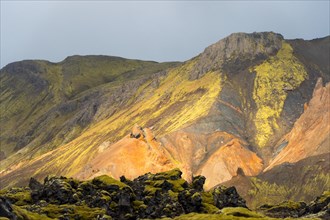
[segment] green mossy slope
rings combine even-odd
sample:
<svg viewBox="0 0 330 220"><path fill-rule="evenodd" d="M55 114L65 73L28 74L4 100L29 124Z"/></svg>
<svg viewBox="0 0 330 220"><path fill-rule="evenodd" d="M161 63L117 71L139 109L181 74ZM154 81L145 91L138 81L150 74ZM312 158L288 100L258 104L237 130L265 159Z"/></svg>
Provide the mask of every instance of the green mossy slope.
<svg viewBox="0 0 330 220"><path fill-rule="evenodd" d="M269 139L274 133L274 131L278 129L277 120L280 116L287 96L287 92L295 89L304 81L307 76L307 73L303 65L298 59L294 57L292 47L284 41L282 43L282 48L278 51L277 55L257 66L253 69L256 73L254 84L253 98L256 104L257 108L254 120L256 131L255 142L260 147L264 147L268 143Z"/></svg>

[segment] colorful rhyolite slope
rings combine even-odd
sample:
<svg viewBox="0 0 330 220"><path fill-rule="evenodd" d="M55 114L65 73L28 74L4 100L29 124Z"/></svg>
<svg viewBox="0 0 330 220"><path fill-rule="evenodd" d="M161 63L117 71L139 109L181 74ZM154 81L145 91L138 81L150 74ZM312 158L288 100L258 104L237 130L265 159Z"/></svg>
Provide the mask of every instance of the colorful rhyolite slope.
<svg viewBox="0 0 330 220"><path fill-rule="evenodd" d="M248 34L242 33L233 34L206 48L204 52L192 59L183 63L160 63L126 60L121 58L101 57L71 57L60 63L55 64L42 61L25 61L11 64L1 69L1 105L5 113L0 122L5 125L1 136L2 154L0 181L3 186L25 184L31 176L41 179L50 173L88 179L104 173L117 178L123 175L131 179L148 172L159 172L179 167L183 172L183 177L189 181L193 175L206 175L205 189L208 189L237 175L238 170L248 176L255 176L285 162L296 162L311 156L329 153L329 107L328 103L330 74L329 59L330 37L308 41L300 40L285 40L281 35L270 32ZM17 79L21 86L12 87ZM313 123L311 117L319 118L318 122Z"/></svg>

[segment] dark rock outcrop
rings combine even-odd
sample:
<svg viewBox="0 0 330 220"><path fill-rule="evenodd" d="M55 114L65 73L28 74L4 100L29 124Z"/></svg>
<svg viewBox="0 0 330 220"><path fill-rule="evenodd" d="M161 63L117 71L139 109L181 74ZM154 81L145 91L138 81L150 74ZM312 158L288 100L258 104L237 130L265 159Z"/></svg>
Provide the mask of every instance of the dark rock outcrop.
<svg viewBox="0 0 330 220"><path fill-rule="evenodd" d="M181 192L180 192L178 196L179 201L183 208L185 212L186 213L197 212L201 212L202 210L202 198L200 193L198 192L194 192L194 190L186 190Z"/></svg>
<svg viewBox="0 0 330 220"><path fill-rule="evenodd" d="M31 194L31 198L35 201L44 200L50 203L59 205L62 204L71 204L76 202L77 201L73 196L76 191L77 187L76 183L73 179L69 179L65 177L49 177L49 176L45 178L43 186L42 184L37 181L33 178L30 179L29 187L30 187L32 191Z"/></svg>
<svg viewBox="0 0 330 220"><path fill-rule="evenodd" d="M260 218L265 216L248 209L243 198L237 192L235 187L219 186L207 192L202 189L206 177L200 176L192 177L193 181L190 185L181 177L182 173L178 168L170 171L154 174L148 173L133 180L128 180L123 176L119 181L105 175L97 177L88 181L79 181L71 178L51 176L46 177L43 184L31 177L29 187L23 188L14 188L0 192L0 216L12 219L27 219L30 215L34 218L41 219L48 217L59 219L137 219L173 218L190 213L229 215L243 217L252 216ZM264 205L258 209L267 216L279 218L294 217L313 217L329 219L330 213L330 193L326 192L310 204L287 201L277 205Z"/></svg>
<svg viewBox="0 0 330 220"><path fill-rule="evenodd" d="M12 220L16 220L17 218L17 216L13 213L13 209L10 202L8 201L9 200L3 197L0 197L0 217L4 217L8 218Z"/></svg>
<svg viewBox="0 0 330 220"><path fill-rule="evenodd" d="M329 191L321 195L323 196L318 197L312 202L309 205L308 212L313 214L317 213L321 211L326 211L328 217L330 214L330 193Z"/></svg>
<svg viewBox="0 0 330 220"><path fill-rule="evenodd" d="M325 219L330 219L330 192L326 191L320 196L315 199L315 200L308 204L301 202L286 201L281 203L277 205L264 205L258 208L259 210L268 216L272 217L281 218L294 217L292 218L303 217L309 217Z"/></svg>
<svg viewBox="0 0 330 220"><path fill-rule="evenodd" d="M190 213L206 213L219 211L218 207L245 207L244 201L236 192L234 187L220 191L217 188L213 193L204 191L203 186L205 182L205 176L199 176L193 177L193 182L190 184L181 177L182 173L178 168L170 171L154 174L148 173L137 178L131 181L122 176L119 181L105 175L97 177L89 181L79 181L71 178L51 176L46 177L43 184L32 178L30 179L29 188L23 189L18 188L9 190L2 195L4 199L1 205L1 211L6 215L12 211L9 201L29 212L50 217L55 217L61 219L69 219L73 218L86 219L85 214L79 209L90 210L89 214L91 218L102 219L106 219L110 216L115 219L124 219L157 218L168 217L173 218L180 215Z"/></svg>
<svg viewBox="0 0 330 220"><path fill-rule="evenodd" d="M197 177L193 177L192 183L193 187L196 191L203 191L203 186L205 182L206 178L203 176L195 176Z"/></svg>
<svg viewBox="0 0 330 220"><path fill-rule="evenodd" d="M246 207L246 204L244 199L240 197L240 196L237 192L235 187L228 187L228 188L224 186L219 186L215 188L212 193L213 195L215 205L220 209L226 207Z"/></svg>
<svg viewBox="0 0 330 220"><path fill-rule="evenodd" d="M298 202L286 201L282 203L274 206L266 205L261 206L260 209L266 209L265 214L272 217L281 218L293 217L296 218L306 214L307 208L307 207L306 203L302 202Z"/></svg>

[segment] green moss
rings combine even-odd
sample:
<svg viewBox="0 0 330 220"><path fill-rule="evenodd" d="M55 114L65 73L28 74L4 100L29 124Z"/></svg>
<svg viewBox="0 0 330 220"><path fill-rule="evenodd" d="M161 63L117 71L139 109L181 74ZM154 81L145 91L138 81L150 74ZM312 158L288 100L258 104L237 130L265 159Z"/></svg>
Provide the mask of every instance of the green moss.
<svg viewBox="0 0 330 220"><path fill-rule="evenodd" d="M174 169L172 170L155 174L149 174L148 178L149 179L145 181L145 186L144 193L148 195L153 195L155 194L157 190L162 190L162 185L163 185L165 181L173 185L172 189L168 191L171 197L176 198L178 193L184 190L183 186L187 184L185 180L181 178L181 176L182 172L178 169Z"/></svg>
<svg viewBox="0 0 330 220"><path fill-rule="evenodd" d="M210 214L214 214L219 212L220 211L217 207L212 204L204 202L202 202L202 205L205 212Z"/></svg>
<svg viewBox="0 0 330 220"><path fill-rule="evenodd" d="M111 198L109 195L106 195L102 194L101 199L108 202L109 200L110 202Z"/></svg>
<svg viewBox="0 0 330 220"><path fill-rule="evenodd" d="M101 187L104 187L108 185L116 185L120 188L119 189L127 188L131 188L129 186L113 178L106 175L100 175L102 176L95 177L92 181L92 183Z"/></svg>
<svg viewBox="0 0 330 220"><path fill-rule="evenodd" d="M164 182L166 180L147 180L145 183L148 185L150 185L157 188L161 188L161 186Z"/></svg>
<svg viewBox="0 0 330 220"><path fill-rule="evenodd" d="M266 146L269 140L276 130L278 129L277 120L280 116L287 96L287 90L292 90L296 88L305 80L307 73L302 65L297 58L294 57L292 47L284 41L282 43L282 48L278 51L277 55L264 62L260 65L255 67L256 76L254 82L253 98L257 107L257 111L254 117L254 122L256 129L255 142L260 147Z"/></svg>
<svg viewBox="0 0 330 220"><path fill-rule="evenodd" d="M201 194L203 202L210 204L213 204L214 202L213 196L211 191L207 191L209 192L204 192Z"/></svg>
<svg viewBox="0 0 330 220"><path fill-rule="evenodd" d="M275 218L271 218L258 213L253 211L251 211L245 208L238 207L234 207L232 208L225 208L221 210L222 211L217 214L207 214L191 213L179 216L174 218L176 220L241 220L245 219L254 220L268 220L277 219ZM169 218L161 218L164 219L171 219ZM285 218L289 220L291 218Z"/></svg>
<svg viewBox="0 0 330 220"><path fill-rule="evenodd" d="M158 188L151 185L146 185L144 190L144 194L147 195L153 195L155 194L157 190L161 190L161 188Z"/></svg>
<svg viewBox="0 0 330 220"><path fill-rule="evenodd" d="M176 168L177 169L169 170L171 171L162 172L155 174L153 177L154 180L163 180L167 179L165 180L177 179L181 178L182 171L181 173L180 169Z"/></svg>
<svg viewBox="0 0 330 220"><path fill-rule="evenodd" d="M322 203L326 201L328 199L330 199L330 191L325 191L320 197L318 200L318 202Z"/></svg>
<svg viewBox="0 0 330 220"><path fill-rule="evenodd" d="M96 219L98 215L103 215L107 217L108 219L112 219L110 217L105 215L105 210L100 208L91 208L85 205L56 205L48 204L47 206L43 207L41 207L41 212L51 218L58 218L64 214L62 213L66 213L69 217L73 219L73 218L86 219L86 220L91 219Z"/></svg>
<svg viewBox="0 0 330 220"><path fill-rule="evenodd" d="M217 215L207 214L203 214L191 213L193 214L184 215L186 216L181 216L178 218L176 218L182 220L186 219L189 220L187 219L196 220L209 220L224 219L223 216Z"/></svg>
<svg viewBox="0 0 330 220"><path fill-rule="evenodd" d="M297 184L293 185L290 181L286 183L279 185L275 183L270 183L266 181L263 181L255 177L251 178L252 189L247 192L251 202L247 206L254 209L264 204L275 205L280 203L285 200L302 201L309 202L315 199L315 195L320 195L329 189L330 174L326 173L319 173L311 178L310 178L301 185ZM315 167L312 169L302 169L301 172L302 172L301 176L306 176L310 173L318 173L314 171L319 169Z"/></svg>
<svg viewBox="0 0 330 220"><path fill-rule="evenodd" d="M326 191L329 190L330 186L329 187L330 175L329 173L325 173L318 171L317 172L318 168L314 166L315 167L311 169L309 173L315 173L317 174L312 177L314 178L309 178L306 183L301 186L301 191L305 198L299 199L302 200L309 200L314 199L315 195L317 195L321 194Z"/></svg>
<svg viewBox="0 0 330 220"><path fill-rule="evenodd" d="M296 210L301 208L302 206L302 204L298 202L296 202L289 200L290 201L285 201L280 203L280 204L275 205L268 208L267 207L267 211L277 210L281 209L290 210Z"/></svg>
<svg viewBox="0 0 330 220"><path fill-rule="evenodd" d="M221 211L224 215L240 217L249 218L261 218L265 217L265 216L256 212L248 210L248 209L241 207L226 207L228 208L223 208Z"/></svg>
<svg viewBox="0 0 330 220"><path fill-rule="evenodd" d="M274 218L264 217L247 217L249 218L244 217L240 217L231 215L219 214L202 214L194 213L190 213L188 214L182 215L175 218L173 219L178 220L236 220L247 219L251 220L258 219L256 220L267 219L272 219Z"/></svg>
<svg viewBox="0 0 330 220"><path fill-rule="evenodd" d="M135 210L144 209L148 208L147 207L147 205L145 205L143 201L135 200L133 202L133 206Z"/></svg>
<svg viewBox="0 0 330 220"><path fill-rule="evenodd" d="M145 183L146 183L144 193L146 193L148 195L153 195L155 194L157 190L162 190L161 186L164 182L165 180L147 180ZM178 192L180 192L184 190L183 185L187 183L186 182L184 179L180 179L176 180L166 180L166 181L172 184L173 186L172 190L167 191L170 195L172 197L176 198L178 194Z"/></svg>
<svg viewBox="0 0 330 220"><path fill-rule="evenodd" d="M169 190L168 193L171 198L175 201L179 200L178 199L178 195L179 193L178 192L174 192L171 190Z"/></svg>
<svg viewBox="0 0 330 220"><path fill-rule="evenodd" d="M194 199L201 197L200 193L199 192L195 192L192 196L191 198Z"/></svg>
<svg viewBox="0 0 330 220"><path fill-rule="evenodd" d="M133 202L133 206L138 207L145 204L144 203L143 201L135 200Z"/></svg>
<svg viewBox="0 0 330 220"><path fill-rule="evenodd" d="M32 202L31 196L31 192L29 189L19 188L12 188L8 190L2 190L2 192L0 194L1 195L7 198L13 203L19 206L20 206L33 203Z"/></svg>
<svg viewBox="0 0 330 220"><path fill-rule="evenodd" d="M212 214L219 213L220 210L214 205L214 201L213 196L211 191L207 191L209 192L203 192L198 194L200 195L202 199L202 203L203 209L206 213Z"/></svg>
<svg viewBox="0 0 330 220"><path fill-rule="evenodd" d="M12 205L14 214L16 214L18 218L18 220L35 220L46 219L44 220L53 219L43 214L34 213L27 210L18 206L14 205Z"/></svg>
<svg viewBox="0 0 330 220"><path fill-rule="evenodd" d="M112 210L116 209L118 205L113 201L112 201L109 206L111 210L112 208Z"/></svg>
<svg viewBox="0 0 330 220"><path fill-rule="evenodd" d="M169 183L173 184L173 187L172 191L176 192L180 192L184 190L184 187L182 187L186 184L187 184L186 180L182 179L177 179L179 180L168 180Z"/></svg>
<svg viewBox="0 0 330 220"><path fill-rule="evenodd" d="M91 187L93 187L92 182L90 181L85 181L81 182L78 186L78 190L81 189L79 190ZM81 191L79 195L81 195L82 197Z"/></svg>
<svg viewBox="0 0 330 220"><path fill-rule="evenodd" d="M268 181L263 181L257 178L254 177L250 179L253 186L253 188L252 189L248 191L248 195L252 198L253 198L251 204L249 204L249 207L254 208L263 204L277 204L283 201L284 200L288 200L289 197L292 193L294 189L289 188L284 185L278 185L274 183L273 184L266 182Z"/></svg>

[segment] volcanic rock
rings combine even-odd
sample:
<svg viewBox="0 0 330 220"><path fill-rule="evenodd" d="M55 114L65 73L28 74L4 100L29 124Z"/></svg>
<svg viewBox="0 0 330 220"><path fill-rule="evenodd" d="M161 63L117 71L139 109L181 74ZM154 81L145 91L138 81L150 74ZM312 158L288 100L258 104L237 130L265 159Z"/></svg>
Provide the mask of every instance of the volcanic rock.
<svg viewBox="0 0 330 220"><path fill-rule="evenodd" d="M8 201L9 200L3 197L0 197L0 216L8 218L12 220L16 220L17 218L17 216L13 213L13 209L10 202Z"/></svg>
<svg viewBox="0 0 330 220"><path fill-rule="evenodd" d="M219 186L215 188L212 193L213 194L214 202L215 206L221 209L225 207L246 207L246 203L244 199L240 197L238 193L237 192L235 187L228 187L228 188L224 186Z"/></svg>

